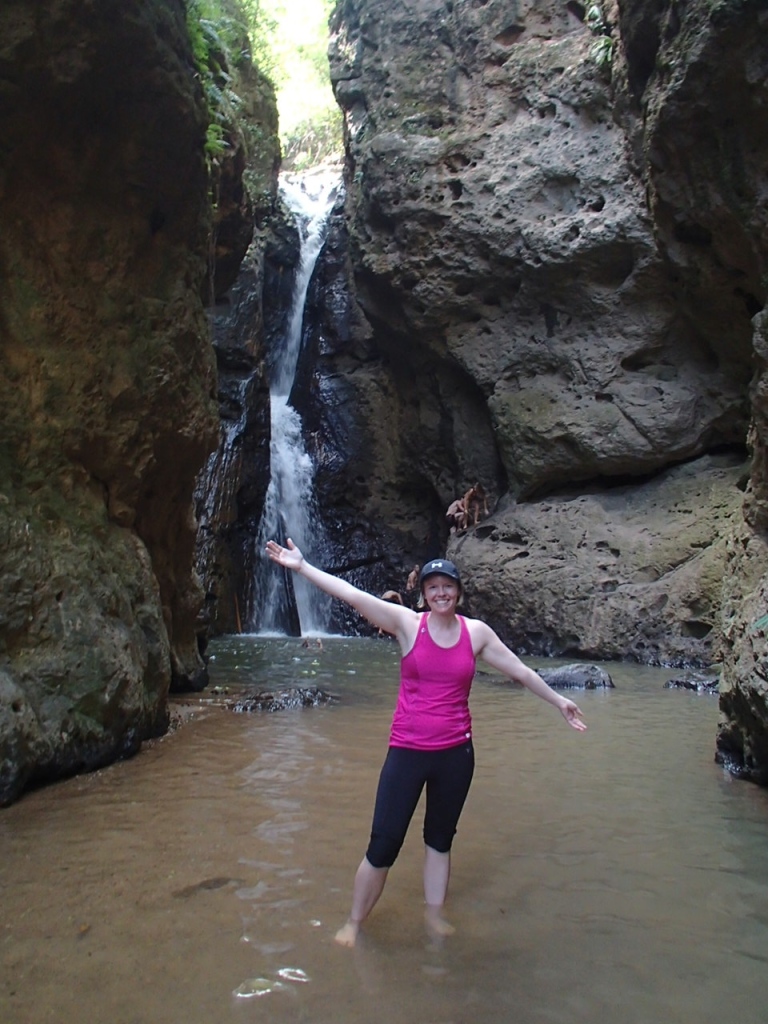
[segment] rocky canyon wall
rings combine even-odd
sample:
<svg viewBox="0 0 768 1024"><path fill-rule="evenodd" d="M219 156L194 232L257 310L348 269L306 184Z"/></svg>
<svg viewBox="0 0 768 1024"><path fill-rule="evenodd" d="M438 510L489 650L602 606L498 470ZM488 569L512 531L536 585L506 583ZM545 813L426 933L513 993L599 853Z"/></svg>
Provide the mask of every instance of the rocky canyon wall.
<svg viewBox="0 0 768 1024"><path fill-rule="evenodd" d="M312 371L299 393L315 443L323 508L337 540L333 566L373 585L401 587L410 564L446 549L467 571L470 605L522 651L696 665L723 660L725 717L720 746L748 762L749 735L765 735L764 604L762 377L750 385L764 347L752 337L765 297L766 57L761 42L767 15L759 2L632 0L601 6L570 2L478 0L340 0L331 24L330 68L348 133L347 203L318 274L326 293L306 355ZM491 493L493 514L474 529L449 537L444 509L476 479ZM739 702L749 708L742 727L733 724ZM748 481L751 454L759 470Z"/></svg>
<svg viewBox="0 0 768 1024"><path fill-rule="evenodd" d="M767 73L762 36L768 16L756 0L627 0L601 6L566 0L339 0L331 25L331 75L346 124L346 189L310 288L302 354L292 399L302 412L330 547L327 566L372 589L402 588L411 564L448 550L466 572L469 606L522 652L627 658L653 663L723 665L718 756L746 778L768 779L766 470L765 183ZM205 685L200 631L237 631L269 469L268 359L271 333L279 331L296 256L290 227L273 216L277 159L273 103L262 77L241 72L252 146L233 137L211 180L203 153L209 116L188 41L183 0L6 1L0 9L0 465L0 803L14 798L26 785L118 758L166 727L168 688ZM477 480L489 491L491 514L465 533L449 534L445 508ZM193 560L206 569L201 590Z"/></svg>
<svg viewBox="0 0 768 1024"><path fill-rule="evenodd" d="M210 233L209 181L203 150L208 119L189 45L183 0L81 3L70 0L5 0L0 9L0 477L0 803L12 799L27 785L76 770L91 768L137 749L142 739L166 729L168 686L203 686L206 672L196 643L201 592L191 565L196 533L191 500L195 475L215 443L217 424L215 367L202 302Z"/></svg>

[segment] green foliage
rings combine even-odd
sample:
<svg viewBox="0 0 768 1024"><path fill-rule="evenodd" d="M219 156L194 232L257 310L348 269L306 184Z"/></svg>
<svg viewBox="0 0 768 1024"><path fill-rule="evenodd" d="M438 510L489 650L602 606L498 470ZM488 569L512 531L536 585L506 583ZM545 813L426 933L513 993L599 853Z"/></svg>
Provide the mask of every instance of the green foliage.
<svg viewBox="0 0 768 1024"><path fill-rule="evenodd" d="M601 72L610 77L615 46L615 42L611 36L611 28L606 18L602 5L598 0L587 5L585 16L585 21L593 35L597 37L590 48L590 56L595 62Z"/></svg>
<svg viewBox="0 0 768 1024"><path fill-rule="evenodd" d="M293 128L282 135L283 151L283 164L286 169L298 171L304 170L340 155L343 151L342 124L340 112L336 109L329 109L293 126Z"/></svg>
<svg viewBox="0 0 768 1024"><path fill-rule="evenodd" d="M187 0L187 25L197 65L204 67L220 64L223 57L234 67L238 66L243 58L251 56L250 21L247 16L244 3L239 0Z"/></svg>
<svg viewBox="0 0 768 1024"><path fill-rule="evenodd" d="M594 35L602 35L606 33L607 27L604 14L601 5L595 1L586 8L585 17L585 22Z"/></svg>
<svg viewBox="0 0 768 1024"><path fill-rule="evenodd" d="M227 136L235 123L241 103L228 69L236 69L246 57L273 82L277 91L281 138L285 167L302 169L332 157L340 157L343 150L341 116L332 94L327 56L327 23L335 0L187 0L187 20L190 39L210 112L210 121L206 135L205 151L210 165L214 165L228 146Z"/></svg>
<svg viewBox="0 0 768 1024"><path fill-rule="evenodd" d="M232 102L233 93L227 88L230 82L230 77L226 70L232 39L243 38L242 26L238 35L233 19L225 15L216 0L187 0L187 26L195 60L203 87L210 119L206 132L205 153L210 167L227 149L226 128L233 122L237 104ZM218 22L210 16L219 16Z"/></svg>
<svg viewBox="0 0 768 1024"><path fill-rule="evenodd" d="M336 0L246 0L260 8L261 25L268 26L272 65L271 76L277 91L282 149L285 155L285 166L299 169L331 157L340 157L343 151L341 116L332 93L327 55L328 37L328 21Z"/></svg>
<svg viewBox="0 0 768 1024"><path fill-rule="evenodd" d="M277 64L272 41L278 29L278 23L274 17L264 6L261 0L241 0L241 7L244 14L251 47L251 52L253 63L274 82L277 71Z"/></svg>
<svg viewBox="0 0 768 1024"><path fill-rule="evenodd" d="M592 45L590 49L590 55L601 71L610 72L615 44L613 39L608 36L600 36Z"/></svg>
<svg viewBox="0 0 768 1024"><path fill-rule="evenodd" d="M226 151L227 145L223 137L224 133L221 125L213 122L208 125L206 135L205 152L209 159L213 159L221 155Z"/></svg>

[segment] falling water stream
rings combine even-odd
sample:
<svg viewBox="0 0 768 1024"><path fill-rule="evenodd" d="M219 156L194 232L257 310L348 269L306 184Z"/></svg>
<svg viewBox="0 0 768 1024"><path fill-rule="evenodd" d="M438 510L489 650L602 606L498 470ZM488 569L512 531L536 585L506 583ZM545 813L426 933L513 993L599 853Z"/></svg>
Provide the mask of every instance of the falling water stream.
<svg viewBox="0 0 768 1024"><path fill-rule="evenodd" d="M284 175L281 181L281 195L293 213L300 236L300 261L296 273L290 314L281 350L275 354L273 376L270 388L271 424L271 477L257 539L257 564L261 568L256 582L251 625L256 632L267 635L289 632L289 624L297 618L301 632L306 635L327 632L330 604L326 596L298 576L291 579L259 557L268 539L290 537L309 559L317 559L323 549L323 538L315 506L313 461L304 444L301 416L289 401L300 354L307 292L314 268L326 237L328 217L338 191L339 177L327 173L299 178Z"/></svg>

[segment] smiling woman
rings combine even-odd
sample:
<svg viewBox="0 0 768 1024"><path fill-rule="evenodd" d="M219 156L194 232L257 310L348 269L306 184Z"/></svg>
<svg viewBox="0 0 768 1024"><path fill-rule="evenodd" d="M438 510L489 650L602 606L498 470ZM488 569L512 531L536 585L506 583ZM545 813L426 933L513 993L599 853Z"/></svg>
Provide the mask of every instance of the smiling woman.
<svg viewBox="0 0 768 1024"><path fill-rule="evenodd" d="M461 576L454 562L437 558L425 564L420 573L421 605L429 610L420 613L374 596L309 564L289 538L285 548L270 540L266 546L267 555L277 564L298 574L333 597L347 603L376 626L396 637L402 653L400 688L390 734L389 749L380 775L369 846L355 876L350 916L335 938L343 946L354 946L361 926L382 894L388 872L398 856L423 789L427 787L423 834L425 846L423 881L427 924L437 935L449 934L453 929L442 914L450 875L450 850L474 771L474 752L468 699L478 658L559 709L570 726L582 732L585 728L578 705L556 693L537 673L523 664L486 623L456 614L462 593Z"/></svg>

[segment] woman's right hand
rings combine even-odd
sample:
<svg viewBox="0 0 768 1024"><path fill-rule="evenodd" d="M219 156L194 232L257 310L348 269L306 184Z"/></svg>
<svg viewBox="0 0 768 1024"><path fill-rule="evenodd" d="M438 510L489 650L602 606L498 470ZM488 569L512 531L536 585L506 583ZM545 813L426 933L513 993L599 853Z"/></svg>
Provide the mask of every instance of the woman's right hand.
<svg viewBox="0 0 768 1024"><path fill-rule="evenodd" d="M304 561L302 553L289 537L286 539L287 547L283 547L273 540L268 541L266 545L266 552L271 560L284 567L295 571L299 571Z"/></svg>

